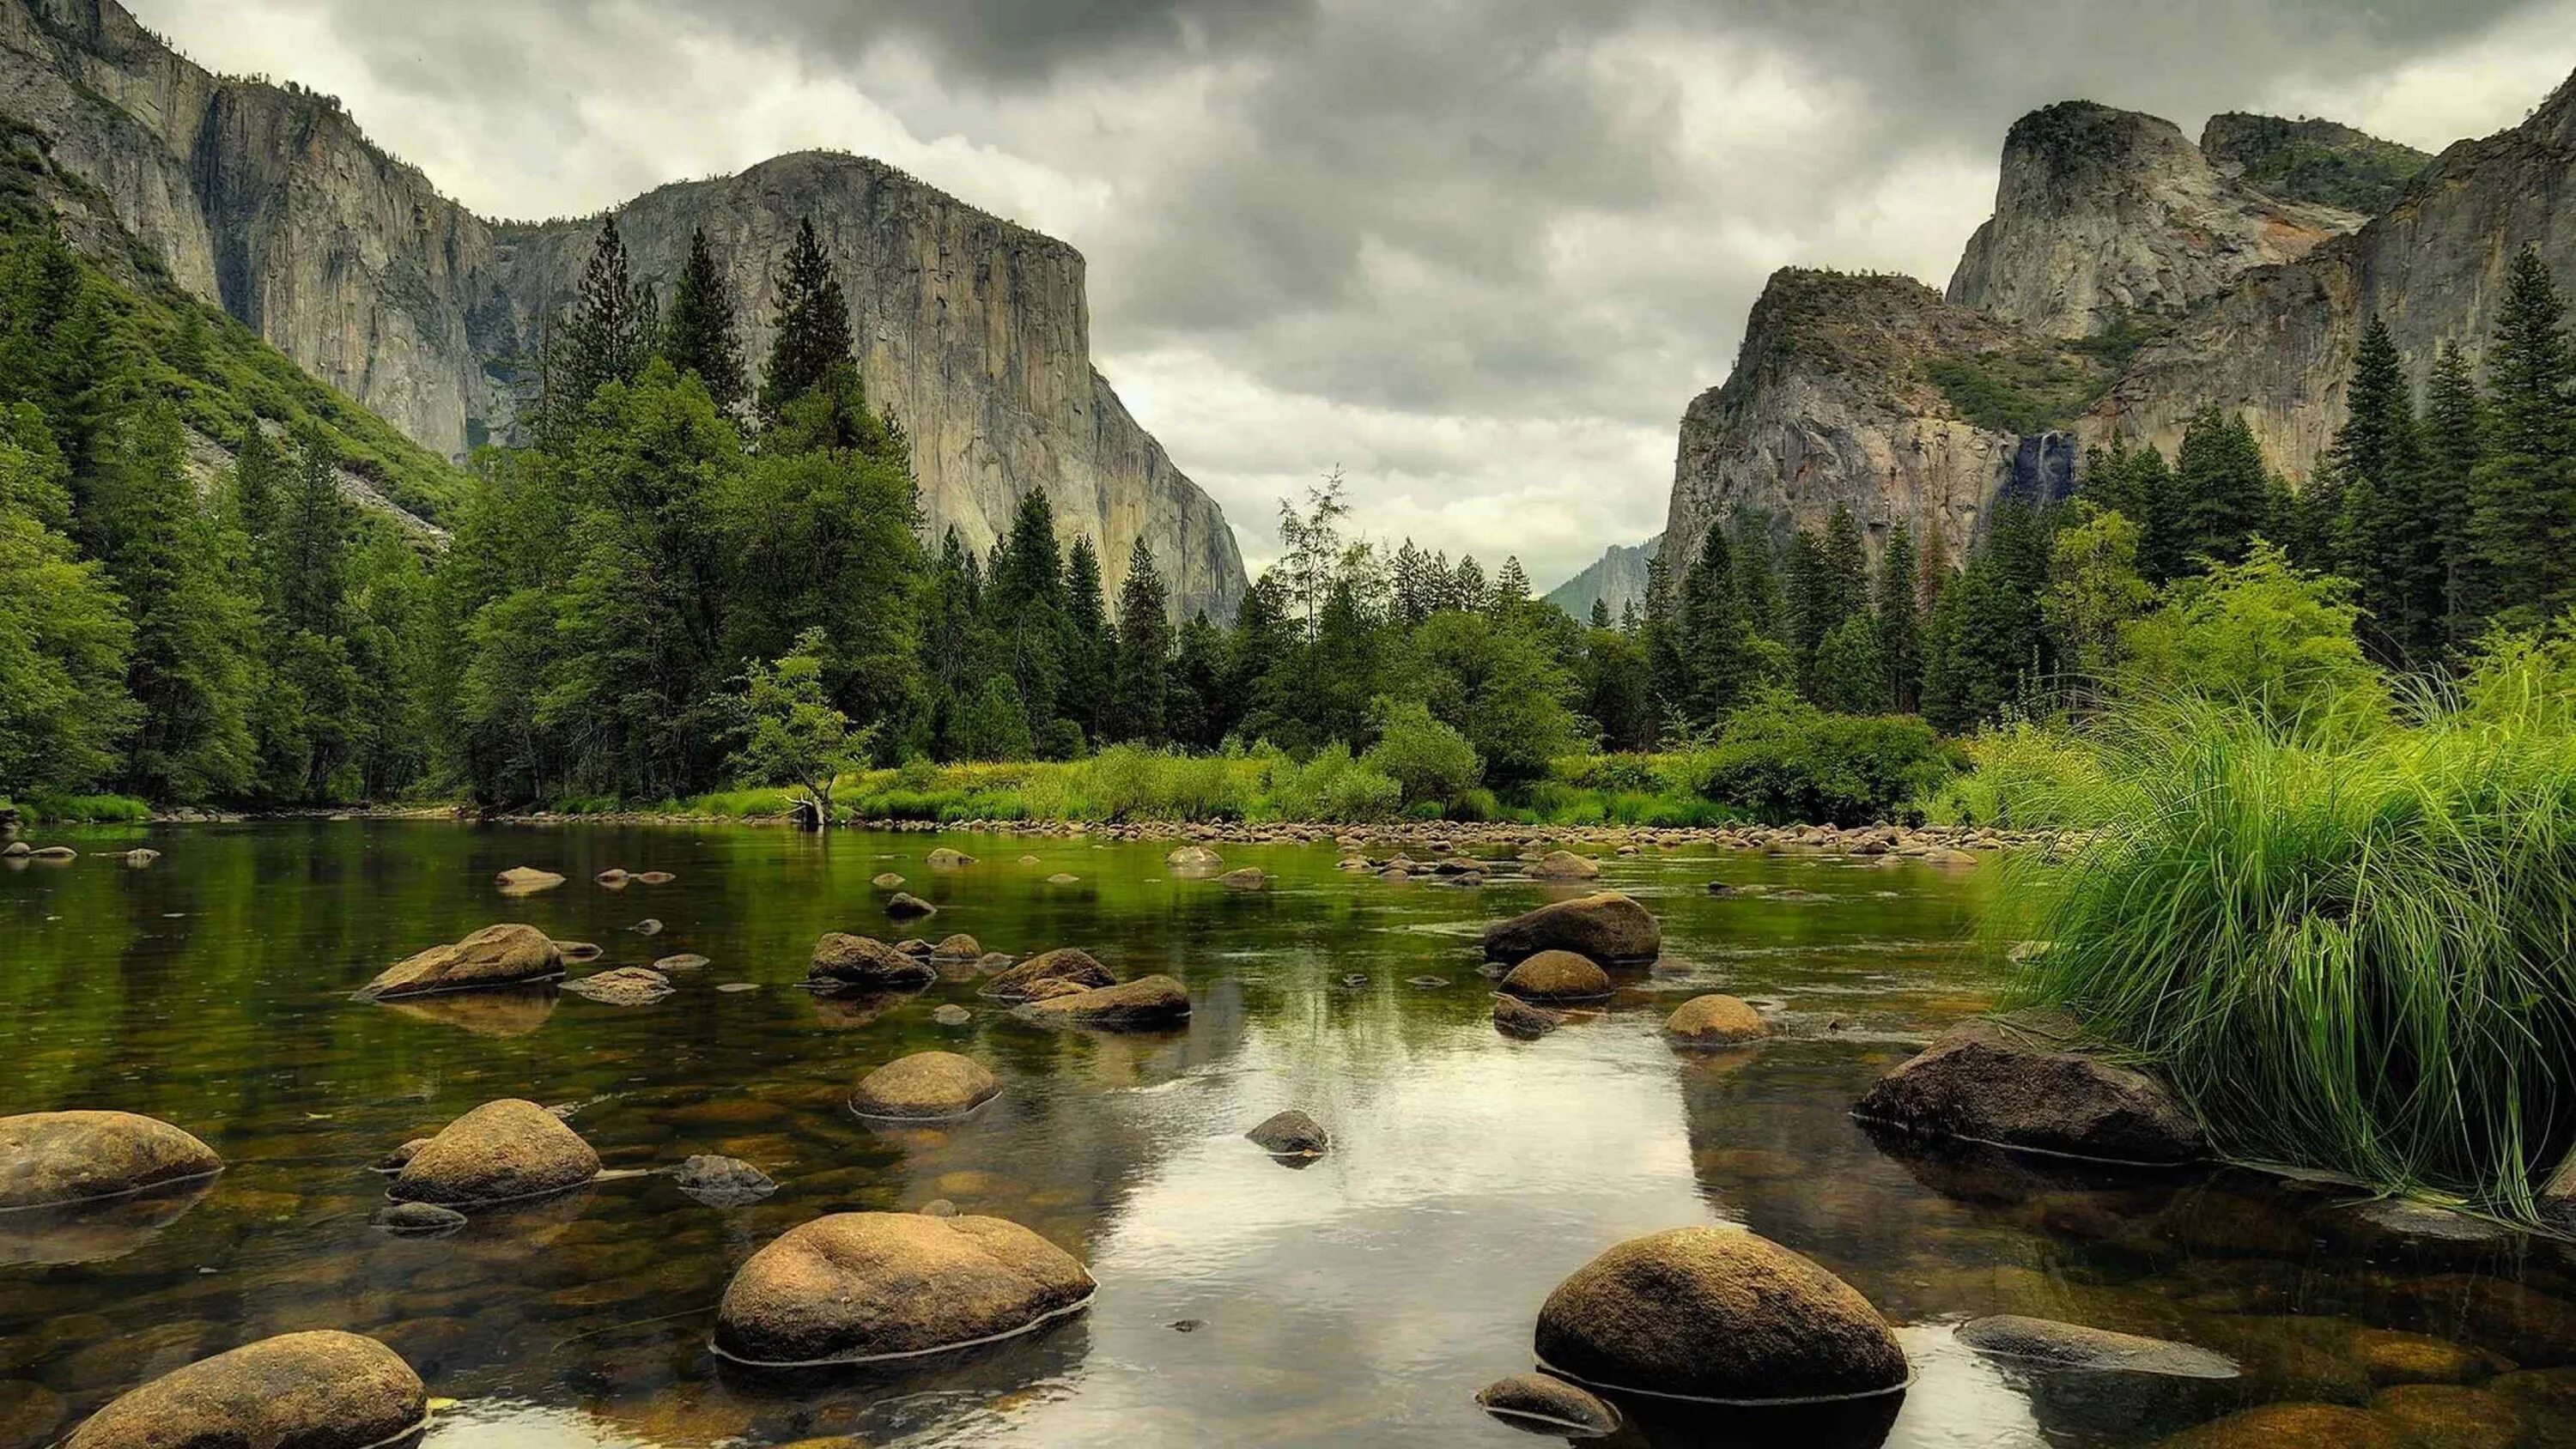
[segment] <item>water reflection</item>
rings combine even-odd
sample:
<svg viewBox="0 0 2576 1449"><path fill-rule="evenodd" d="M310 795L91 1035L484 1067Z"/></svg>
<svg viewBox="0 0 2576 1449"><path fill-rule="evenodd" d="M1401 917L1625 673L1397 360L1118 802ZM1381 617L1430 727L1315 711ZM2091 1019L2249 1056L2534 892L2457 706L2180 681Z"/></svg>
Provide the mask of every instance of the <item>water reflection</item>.
<svg viewBox="0 0 2576 1449"><path fill-rule="evenodd" d="M264 1335L320 1326L377 1334L455 1400L430 1445L694 1446L842 1437L927 1444L1530 1443L1471 1403L1485 1382L1529 1367L1536 1306L1560 1278L1616 1239L1689 1222L1737 1222L1823 1261L1894 1318L1919 1376L1907 1395L1839 1419L1638 1415L1616 1444L2139 1445L2245 1405L2300 1400L2371 1406L2401 1383L2452 1383L2561 1436L2576 1420L2575 1284L2555 1246L2425 1244L2355 1226L2339 1189L2234 1173L2115 1177L1875 1142L1846 1116L1851 1098L1914 1042L1992 999L1986 970L1957 950L1987 878L1900 864L1652 852L1606 868L1666 918L1667 959L1538 1041L1497 1035L1473 940L1480 924L1549 892L1351 877L1327 849L1228 849L1276 878L1258 895L1171 874L1158 847L703 829L472 830L423 822L155 831L166 858L146 873L99 864L0 877L0 1012L12 1050L0 1111L120 1106L188 1126L234 1164L191 1197L56 1236L0 1228L0 1405L59 1401L64 1423L151 1374ZM829 1210L912 1210L937 1200L1018 1220L1085 1258L1102 1287L1089 1314L981 1354L889 1375L776 1379L719 1367L704 1345L732 1269L780 1232ZM963 970L910 994L819 996L800 988L813 939L828 929L888 932L870 876L891 870L992 951L1083 945L1125 977L1163 971L1191 988L1189 1029L1147 1037L1033 1029L979 996ZM613 1173L668 1168L694 1152L741 1158L779 1180L773 1197L724 1209L694 1201L666 1176L611 1176L575 1194L481 1215L445 1240L375 1231L383 1153L498 1095L562 1104ZM407 952L506 919L607 948L593 970L703 954L660 1005L611 1011L536 990L360 1005L346 991ZM2214 1385L2049 1372L1983 1358L1952 1337L1959 1322L2014 1311L2203 1344L2239 1358L2244 1378ZM984 1060L1006 1090L964 1123L866 1123L845 1108L869 1068L934 1045ZM1656 1031L1672 1005L1715 988L1761 1003L1779 1033L1755 1048L1677 1054ZM1330 1153L1288 1172L1242 1132L1292 1106L1331 1130ZM569 876L561 889L504 899L494 873L524 863ZM672 883L614 893L591 882L603 867L672 870ZM943 842L983 858L963 871L924 868ZM1813 896L1708 895L1710 877ZM646 909L667 927L649 939L625 929Z"/></svg>

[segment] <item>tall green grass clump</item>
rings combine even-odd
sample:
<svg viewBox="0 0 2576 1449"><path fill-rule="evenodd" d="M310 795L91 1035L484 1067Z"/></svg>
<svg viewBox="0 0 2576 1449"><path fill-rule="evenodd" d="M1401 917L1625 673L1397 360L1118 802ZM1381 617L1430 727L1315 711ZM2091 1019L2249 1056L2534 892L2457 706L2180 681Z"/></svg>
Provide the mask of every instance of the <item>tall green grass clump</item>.
<svg viewBox="0 0 2576 1449"><path fill-rule="evenodd" d="M2095 1032L2161 1067L2232 1152L2330 1167L2390 1190L2435 1190L2526 1220L2535 1215L2534 1194L2576 1137L2576 729L2576 650L2509 640L2455 690L2406 702L2383 728L2311 730L2199 698L2152 704L2092 732L2102 778L2070 793L2102 827L2062 863L2029 863L2016 878L2030 910L2012 929L2051 943L2025 967L2022 995L2075 1009Z"/></svg>
<svg viewBox="0 0 2576 1449"><path fill-rule="evenodd" d="M2091 744L2065 726L2015 720L1980 731L1962 744L1971 769L1946 779L1908 808L1929 824L2020 829L2093 826L2104 822L2088 815L2103 804L2101 757Z"/></svg>

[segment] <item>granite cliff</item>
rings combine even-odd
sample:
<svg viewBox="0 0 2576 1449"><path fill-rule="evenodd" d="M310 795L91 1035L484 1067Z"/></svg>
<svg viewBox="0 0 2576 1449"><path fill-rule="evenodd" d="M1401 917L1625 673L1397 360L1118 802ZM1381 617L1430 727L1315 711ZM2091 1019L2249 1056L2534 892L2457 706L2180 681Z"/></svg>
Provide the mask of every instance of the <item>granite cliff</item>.
<svg viewBox="0 0 2576 1449"><path fill-rule="evenodd" d="M518 382L547 311L565 302L597 229L595 220L521 225L484 220L442 195L422 173L377 149L334 99L295 86L215 76L178 54L112 0L0 0L0 112L48 136L55 161L84 180L110 219L67 208L66 231L88 247L120 223L190 293L223 306L316 376L354 396L431 450L452 455L511 432ZM726 179L662 187L619 211L641 274L666 290L698 226L731 270L753 355L767 342L771 278L799 219L811 215L843 275L868 388L910 431L931 536L952 525L977 548L990 544L1028 489L1045 488L1063 527L1095 538L1113 591L1138 541L1152 544L1177 608L1229 619L1246 586L1242 563L1222 514L1135 421L1090 362L1083 258L1064 244L981 212L893 169L854 157L803 152Z"/></svg>
<svg viewBox="0 0 2576 1449"><path fill-rule="evenodd" d="M1615 622L1631 604L1642 609L1649 582L1649 564L1662 550L1661 534L1638 545L1612 545L1599 559L1547 593L1543 599L1578 620L1588 619L1594 602L1602 602Z"/></svg>
<svg viewBox="0 0 2576 1449"><path fill-rule="evenodd" d="M2571 81L2513 130L2452 146L2436 159L2331 122L2228 113L2211 118L2198 146L2167 121L2078 101L2043 108L2014 124L2005 144L1995 214L1970 239L1945 296L1903 279L1784 270L1755 304L1734 373L1692 403L1682 422L1664 548L1669 565L1712 519L1739 505L1768 511L1780 526L1815 526L1839 503L1851 506L1875 544L1898 518L1958 559L1998 493L2062 494L2081 447L2120 436L2173 450L2192 415L2213 407L2247 416L2274 466L2298 484L2315 469L2342 417L2342 394L2364 317L2386 318L2420 389L2441 342L2481 350L2515 250L2534 243L2562 277L2576 277L2576 88Z"/></svg>

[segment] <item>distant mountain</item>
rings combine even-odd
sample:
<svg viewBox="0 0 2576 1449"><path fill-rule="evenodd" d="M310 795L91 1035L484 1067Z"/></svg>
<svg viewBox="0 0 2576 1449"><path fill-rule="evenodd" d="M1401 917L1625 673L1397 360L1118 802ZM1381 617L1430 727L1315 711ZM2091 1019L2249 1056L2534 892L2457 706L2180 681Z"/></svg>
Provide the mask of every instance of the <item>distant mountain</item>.
<svg viewBox="0 0 2576 1449"><path fill-rule="evenodd" d="M513 224L476 216L371 141L335 99L295 84L214 76L172 49L114 0L0 0L0 109L13 147L33 148L64 178L56 207L74 244L113 267L124 237L187 295L222 308L314 376L358 400L426 450L451 458L512 435L547 321L569 303L598 231L597 218ZM742 338L756 359L771 337L774 277L801 221L812 221L850 299L859 365L870 396L907 428L931 541L950 526L979 554L995 540L1029 490L1046 491L1060 528L1092 537L1113 599L1137 544L1150 544L1178 610L1230 619L1247 586L1236 542L1217 504L1180 471L1090 363L1084 258L1064 243L990 215L879 162L810 151L776 158L729 177L668 185L617 208L637 276L667 297L695 231L703 229L735 292Z"/></svg>
<svg viewBox="0 0 2576 1449"><path fill-rule="evenodd" d="M1544 598L1578 620L1586 619L1595 600L1604 601L1615 621L1632 602L1642 609L1647 586L1649 561L1662 546L1660 534L1638 546L1610 546L1600 559L1547 594Z"/></svg>

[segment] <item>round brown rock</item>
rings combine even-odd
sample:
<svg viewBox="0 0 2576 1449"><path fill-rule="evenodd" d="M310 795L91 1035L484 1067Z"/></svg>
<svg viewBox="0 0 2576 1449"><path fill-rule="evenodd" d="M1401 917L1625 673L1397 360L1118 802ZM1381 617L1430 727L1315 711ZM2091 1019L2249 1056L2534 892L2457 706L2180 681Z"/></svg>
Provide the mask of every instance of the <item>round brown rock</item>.
<svg viewBox="0 0 2576 1449"><path fill-rule="evenodd" d="M932 952L934 959L957 961L974 961L984 954L980 942L970 934L958 933L945 937L936 943Z"/></svg>
<svg viewBox="0 0 2576 1449"><path fill-rule="evenodd" d="M885 910L889 917L898 920L908 920L925 918L936 913L938 908L934 905L908 893L897 890L886 902Z"/></svg>
<svg viewBox="0 0 2576 1449"><path fill-rule="evenodd" d="M1028 1019L1042 1023L1108 1029L1151 1029L1179 1024L1189 1018L1191 1007L1185 987L1170 976L1154 975L1129 982L1031 1001L1020 1009Z"/></svg>
<svg viewBox="0 0 2576 1449"><path fill-rule="evenodd" d="M1530 867L1530 874L1541 879L1562 880L1580 880L1597 878L1600 874L1599 866L1591 859L1564 850L1550 851Z"/></svg>
<svg viewBox="0 0 2576 1449"><path fill-rule="evenodd" d="M1628 1240L1604 1252L1560 1284L1541 1308L1534 1346L1546 1371L1596 1389L1726 1403L1814 1402L1867 1397L1899 1390L1910 1380L1907 1360L1880 1314L1856 1291L1810 1260L1748 1232L1704 1226L1676 1229Z"/></svg>
<svg viewBox="0 0 2576 1449"><path fill-rule="evenodd" d="M1041 953L993 976L983 989L983 995L1013 1001L1033 999L1040 994L1037 988L1043 983L1062 982L1084 989L1115 985L1115 975L1081 948L1067 947Z"/></svg>
<svg viewBox="0 0 2576 1449"><path fill-rule="evenodd" d="M1500 983L1501 991L1530 1001L1551 1002L1598 999L1610 995L1612 987L1607 974L1588 957L1569 952L1551 950L1532 955L1515 966Z"/></svg>
<svg viewBox="0 0 2576 1449"><path fill-rule="evenodd" d="M560 874L526 866L508 868L497 874L496 881L505 893L525 894L554 888L563 884L566 878Z"/></svg>
<svg viewBox="0 0 2576 1449"><path fill-rule="evenodd" d="M2251 1409L2192 1428L2163 1441L2159 1449L2422 1449L2414 1435L2396 1421L2360 1409L2320 1403L2277 1403Z"/></svg>
<svg viewBox="0 0 2576 1449"><path fill-rule="evenodd" d="M932 980L936 973L926 962L874 938L835 932L819 938L808 966L810 980L879 987L916 985Z"/></svg>
<svg viewBox="0 0 2576 1449"><path fill-rule="evenodd" d="M383 1000L441 992L516 985L561 975L564 955L559 945L533 926L522 924L498 924L481 929L453 944L437 946L415 954L387 969L361 989L361 996Z"/></svg>
<svg viewBox="0 0 2576 1449"><path fill-rule="evenodd" d="M1690 999L1670 1015L1664 1029L1667 1036L1679 1044L1698 1046L1726 1046L1757 1040L1767 1035L1767 1027L1757 1011L1739 998L1723 994L1707 994Z"/></svg>
<svg viewBox="0 0 2576 1449"><path fill-rule="evenodd" d="M975 863L976 858L951 848L943 847L931 850L925 858L926 865L935 870L954 870Z"/></svg>
<svg viewBox="0 0 2576 1449"><path fill-rule="evenodd" d="M521 1199L565 1190L589 1181L600 1171L600 1161L593 1149L557 1116L531 1101L504 1099L484 1104L456 1119L411 1156L388 1189L388 1196L398 1201L424 1201L446 1206L467 1206Z"/></svg>
<svg viewBox="0 0 2576 1449"><path fill-rule="evenodd" d="M270 1338L188 1365L125 1394L94 1415L65 1441L64 1449L361 1449L391 1441L424 1424L428 1400L420 1378L399 1355L375 1340L343 1332L321 1330Z"/></svg>
<svg viewBox="0 0 2576 1449"><path fill-rule="evenodd" d="M1565 1019L1564 1014L1506 995L1496 995L1491 1017L1497 1030L1506 1035L1527 1039L1542 1036L1562 1025Z"/></svg>
<svg viewBox="0 0 2576 1449"><path fill-rule="evenodd" d="M1654 917L1632 898L1615 892L1603 892L1571 900L1552 903L1487 928L1482 942L1488 959L1514 963L1545 950L1569 950L1603 964L1651 960L1661 952L1661 929Z"/></svg>
<svg viewBox="0 0 2576 1449"><path fill-rule="evenodd" d="M906 884L906 878L893 872L884 872L872 878L871 884L878 889L889 890L899 889Z"/></svg>
<svg viewBox="0 0 2576 1449"><path fill-rule="evenodd" d="M1854 1105L1854 1116L1920 1135L1952 1137L2055 1155L2152 1165L2179 1164L2205 1157L2208 1147L2198 1121L2162 1083L2139 1071L2077 1049L2073 1022L2052 1013L2032 1013L1964 1024L1943 1034L1921 1053L1889 1071Z"/></svg>
<svg viewBox="0 0 2576 1449"><path fill-rule="evenodd" d="M1250 1140L1275 1156L1313 1157L1322 1155L1330 1146L1329 1134L1306 1113L1293 1109L1280 1112L1260 1123L1246 1134Z"/></svg>
<svg viewBox="0 0 2576 1449"><path fill-rule="evenodd" d="M1543 1427L1565 1437L1600 1437L1616 1432L1622 1422L1616 1410L1598 1397L1566 1381L1541 1373L1519 1373L1494 1382L1478 1393L1475 1401L1488 1412L1524 1425Z"/></svg>
<svg viewBox="0 0 2576 1449"><path fill-rule="evenodd" d="M210 1147L184 1130L153 1118L117 1111L64 1111L0 1117L0 1209L30 1208L131 1194L216 1173L225 1165Z"/></svg>
<svg viewBox="0 0 2576 1449"><path fill-rule="evenodd" d="M933 1119L964 1115L1000 1093L1000 1084L986 1068L968 1057L941 1051L914 1053L878 1068L861 1081L851 1101L852 1109L863 1115L882 1118Z"/></svg>
<svg viewBox="0 0 2576 1449"><path fill-rule="evenodd" d="M830 1215L793 1229L756 1254L736 1273L720 1300L713 1347L738 1362L772 1366L853 1363L930 1354L1020 1334L1083 1308L1096 1285L1079 1261L1021 1225L990 1217L867 1212Z"/></svg>
<svg viewBox="0 0 2576 1449"><path fill-rule="evenodd" d="M607 1005L636 1006L653 1004L671 995L673 988L668 978L655 970L638 967L624 967L597 973L565 983L564 991Z"/></svg>
<svg viewBox="0 0 2576 1449"><path fill-rule="evenodd" d="M1222 857L1214 849L1199 845L1186 845L1170 851L1166 857L1166 867L1175 873L1203 875L1214 874L1224 869Z"/></svg>

